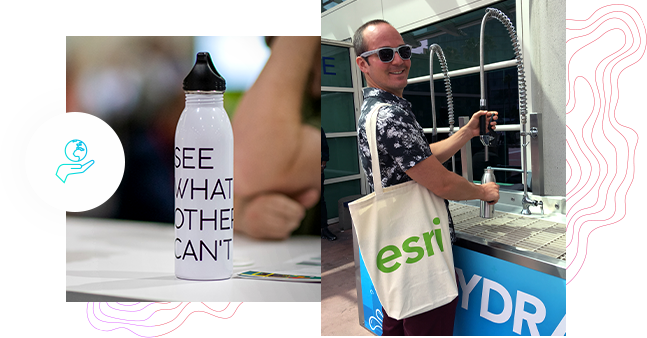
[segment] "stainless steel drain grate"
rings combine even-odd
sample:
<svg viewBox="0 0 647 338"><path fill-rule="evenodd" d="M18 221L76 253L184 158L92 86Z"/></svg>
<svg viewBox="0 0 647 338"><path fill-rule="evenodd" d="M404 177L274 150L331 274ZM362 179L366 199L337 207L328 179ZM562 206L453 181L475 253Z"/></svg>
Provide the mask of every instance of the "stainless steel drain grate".
<svg viewBox="0 0 647 338"><path fill-rule="evenodd" d="M497 212L495 217L490 219L484 219L479 216L479 208L450 202L450 210L456 231L465 233L493 241L542 254L554 258L565 260L566 251L565 246L566 239L565 232L565 224L534 218L502 212Z"/></svg>

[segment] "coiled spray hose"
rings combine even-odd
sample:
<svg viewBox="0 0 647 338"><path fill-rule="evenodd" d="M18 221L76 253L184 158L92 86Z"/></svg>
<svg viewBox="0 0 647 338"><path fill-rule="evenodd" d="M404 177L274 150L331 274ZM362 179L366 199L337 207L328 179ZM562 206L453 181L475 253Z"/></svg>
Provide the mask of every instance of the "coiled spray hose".
<svg viewBox="0 0 647 338"><path fill-rule="evenodd" d="M519 43L515 29L509 18L501 11L495 8L487 8L486 13L482 20L480 36L480 69L481 91L481 110L487 109L485 98L484 77L484 61L483 42L485 22L491 17L495 18L501 22L506 28L510 37L515 55L517 65L518 79L519 105L522 142L523 147L522 162L522 167L524 179L524 195L527 195L527 182L526 145L527 147L526 138L528 134L526 131L526 103L527 95L526 88L525 73L523 61L521 44ZM487 139L484 143L484 137L481 135L481 140L486 147L486 161L488 160L487 149Z"/></svg>
<svg viewBox="0 0 647 338"><path fill-rule="evenodd" d="M487 8L482 24L481 34L483 34L484 22L490 17L498 19L506 28L511 40L517 64L518 78L519 104L521 124L525 126L526 120L526 96L527 98L526 88L525 73L522 54L522 49L517 37L515 29L509 18L501 11L495 8ZM481 37L481 59L483 56L483 40ZM481 62L481 77L482 79L484 70L483 66L483 62ZM484 99L484 86L481 86L482 96L481 98Z"/></svg>
<svg viewBox="0 0 647 338"><path fill-rule="evenodd" d="M434 88L433 71L433 55L435 54L439 60L444 77L445 88L446 92L448 108L449 130L449 136L453 135L454 129L454 117L453 98L446 60L441 47L437 44L433 44L429 47L430 53L430 87L431 95L432 117L433 128L432 133L432 141L437 142L437 131ZM452 155L452 171L455 172L455 157Z"/></svg>

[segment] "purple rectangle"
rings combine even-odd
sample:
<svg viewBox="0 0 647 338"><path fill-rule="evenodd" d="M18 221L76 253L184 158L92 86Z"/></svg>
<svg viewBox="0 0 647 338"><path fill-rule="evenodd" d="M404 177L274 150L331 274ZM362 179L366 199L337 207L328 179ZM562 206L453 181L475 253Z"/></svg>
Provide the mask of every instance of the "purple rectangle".
<svg viewBox="0 0 647 338"><path fill-rule="evenodd" d="M116 337L125 338L155 338L155 303L150 304L79 304L79 338L112 338Z"/></svg>

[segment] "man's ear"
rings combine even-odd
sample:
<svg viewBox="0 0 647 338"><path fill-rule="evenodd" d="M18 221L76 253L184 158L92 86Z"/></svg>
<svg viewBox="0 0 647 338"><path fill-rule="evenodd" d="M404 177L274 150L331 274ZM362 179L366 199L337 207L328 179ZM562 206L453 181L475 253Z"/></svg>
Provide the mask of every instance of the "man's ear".
<svg viewBox="0 0 647 338"><path fill-rule="evenodd" d="M356 59L356 63L362 72L366 73L368 71L368 67L369 65L367 61L367 60L360 56L359 55Z"/></svg>

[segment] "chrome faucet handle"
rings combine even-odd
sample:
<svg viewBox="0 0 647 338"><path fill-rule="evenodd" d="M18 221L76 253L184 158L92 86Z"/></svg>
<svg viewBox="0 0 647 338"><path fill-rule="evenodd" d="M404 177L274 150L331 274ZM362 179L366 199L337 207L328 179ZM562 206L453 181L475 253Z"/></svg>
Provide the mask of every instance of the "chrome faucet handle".
<svg viewBox="0 0 647 338"><path fill-rule="evenodd" d="M539 206L541 209L541 214L544 215L543 204L543 203L544 202L531 199L526 195L524 195L522 199L522 209L521 213L524 215L530 215L532 214L528 207L533 206Z"/></svg>
<svg viewBox="0 0 647 338"><path fill-rule="evenodd" d="M529 209L530 205L534 203L535 201L531 199L526 195L525 194L522 198L522 209L521 213L524 215L530 215L531 213Z"/></svg>

